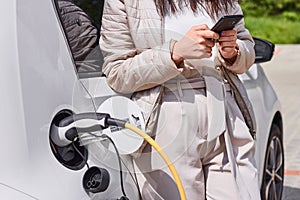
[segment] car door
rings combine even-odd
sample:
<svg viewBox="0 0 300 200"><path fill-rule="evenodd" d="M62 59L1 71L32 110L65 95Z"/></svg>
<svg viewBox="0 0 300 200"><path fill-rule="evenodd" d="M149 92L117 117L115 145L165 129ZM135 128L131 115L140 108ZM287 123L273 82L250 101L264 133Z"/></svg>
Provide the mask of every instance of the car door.
<svg viewBox="0 0 300 200"><path fill-rule="evenodd" d="M5 97L1 101L1 136L6 139L0 148L0 157L6 164L1 166L0 183L0 197L4 199L10 199L18 196L18 199L88 199L92 198L105 199L116 199L123 196L120 185L120 172L118 160L116 154L97 148L95 155L103 155L102 163L93 161L88 149L78 140L64 146L58 146L52 141L51 134L52 126L63 119L76 113L95 112L101 103L110 97L117 95L107 86L105 78L101 72L101 55L98 59L96 66L92 68L88 67L81 71L77 65L78 61L70 45L70 39L67 34L60 13L57 0L44 1L36 0L27 1L19 0L12 0L5 4L7 11L2 14L9 16L9 25L1 38L1 51L6 52L2 58L1 91ZM94 193L86 190L83 186L83 180L88 168L106 169L110 174L110 179L106 190ZM123 179L125 190L128 196L137 199L138 193L135 180L126 167L131 166L123 164ZM95 13L96 17L101 15L101 8L92 6L101 6L104 1L72 1L79 6L93 8L89 13ZM85 60L80 60L80 64L86 66ZM123 162L130 162L124 157ZM100 23L100 16L98 22L98 31Z"/></svg>

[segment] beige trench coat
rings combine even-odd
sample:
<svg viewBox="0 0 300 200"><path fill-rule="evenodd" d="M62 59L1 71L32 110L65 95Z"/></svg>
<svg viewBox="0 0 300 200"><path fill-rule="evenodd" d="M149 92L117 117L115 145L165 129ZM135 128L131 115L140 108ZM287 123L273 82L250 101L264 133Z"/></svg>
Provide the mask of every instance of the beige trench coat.
<svg viewBox="0 0 300 200"><path fill-rule="evenodd" d="M115 91L122 93L135 93L134 99L143 110L146 121L146 131L150 136L156 122L159 94L161 90L161 84L183 73L183 69L178 69L172 60L170 54L170 41L164 41L163 20L157 12L154 1L150 0L106 0L104 7L100 44L104 57L103 72L106 74L108 83ZM246 113L246 122L252 125L251 131L255 131L255 123L253 111L243 84L239 80L235 73L244 73L253 63L255 57L254 53L252 37L244 27L244 23L242 20L236 27L238 31L238 38L237 42L241 53L233 65L229 66L220 56L215 61L215 66L225 66L229 70L229 75L237 90L240 98L237 99L243 114ZM228 14L242 14L241 8L236 1L234 8L230 10ZM210 76L209 70L202 70L204 76L206 72ZM216 18L217 19L226 14L220 13ZM217 136L211 136L212 139Z"/></svg>

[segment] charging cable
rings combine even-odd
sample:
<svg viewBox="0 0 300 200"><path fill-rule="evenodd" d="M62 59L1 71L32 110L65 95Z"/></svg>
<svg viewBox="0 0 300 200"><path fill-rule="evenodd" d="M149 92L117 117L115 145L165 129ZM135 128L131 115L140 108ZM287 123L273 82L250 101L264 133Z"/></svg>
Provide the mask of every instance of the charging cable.
<svg viewBox="0 0 300 200"><path fill-rule="evenodd" d="M126 128L134 132L142 137L156 150L167 165L171 172L176 183L180 196L181 200L186 200L186 195L181 181L177 171L172 163L166 154L158 144L148 135L141 130L127 122L122 120L112 118L108 118L106 121L108 125L118 126L119 127Z"/></svg>

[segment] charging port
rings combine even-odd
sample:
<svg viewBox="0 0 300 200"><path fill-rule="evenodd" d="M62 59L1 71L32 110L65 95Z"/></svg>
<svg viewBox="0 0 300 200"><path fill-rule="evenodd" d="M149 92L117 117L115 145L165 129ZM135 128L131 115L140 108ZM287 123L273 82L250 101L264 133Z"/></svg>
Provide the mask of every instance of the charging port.
<svg viewBox="0 0 300 200"><path fill-rule="evenodd" d="M87 150L84 146L80 146L80 145L79 141L75 140L74 142L62 147L55 144L52 140L50 136L51 134L52 126L58 126L61 120L74 114L73 113L73 112L69 110L63 110L59 112L58 112L53 119L50 129L49 138L50 147L56 159L64 166L72 170L79 170L83 168L87 159L88 155L88 151Z"/></svg>

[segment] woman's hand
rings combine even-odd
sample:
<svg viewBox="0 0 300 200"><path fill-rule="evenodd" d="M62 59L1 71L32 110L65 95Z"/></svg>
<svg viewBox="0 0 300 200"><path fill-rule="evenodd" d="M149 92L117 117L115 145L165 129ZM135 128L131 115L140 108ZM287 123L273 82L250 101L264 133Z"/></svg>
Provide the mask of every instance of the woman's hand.
<svg viewBox="0 0 300 200"><path fill-rule="evenodd" d="M183 37L183 38L174 44L173 50L171 50L172 57L173 61L177 64L186 59L208 58L212 56L212 48L213 48L215 44L212 40L213 39L217 40L219 39L219 35L215 32L211 31L207 25L201 25L197 26L193 26Z"/></svg>
<svg viewBox="0 0 300 200"><path fill-rule="evenodd" d="M219 44L218 49L223 58L227 60L230 63L234 63L239 52L237 42L236 44L237 38L237 31L236 29L232 29L234 30L223 31L220 36L219 40Z"/></svg>

